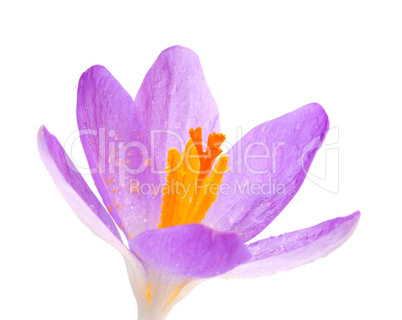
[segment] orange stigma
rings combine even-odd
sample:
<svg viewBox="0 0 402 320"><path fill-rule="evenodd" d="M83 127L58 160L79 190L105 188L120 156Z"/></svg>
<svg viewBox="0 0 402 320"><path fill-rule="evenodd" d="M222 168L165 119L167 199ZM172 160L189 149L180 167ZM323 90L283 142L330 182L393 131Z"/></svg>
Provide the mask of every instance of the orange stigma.
<svg viewBox="0 0 402 320"><path fill-rule="evenodd" d="M190 139L181 155L178 150L172 148L168 151L167 168L167 181L163 191L163 202L161 214L161 221L158 228L162 228L180 224L199 223L204 219L209 208L216 199L223 176L224 172L228 171L228 156L222 155L217 162L213 170L211 170L216 158L223 152L220 148L221 144L225 141L225 135L213 133L209 135L205 152L203 149L202 138L202 129L199 127L195 129L190 129Z"/></svg>

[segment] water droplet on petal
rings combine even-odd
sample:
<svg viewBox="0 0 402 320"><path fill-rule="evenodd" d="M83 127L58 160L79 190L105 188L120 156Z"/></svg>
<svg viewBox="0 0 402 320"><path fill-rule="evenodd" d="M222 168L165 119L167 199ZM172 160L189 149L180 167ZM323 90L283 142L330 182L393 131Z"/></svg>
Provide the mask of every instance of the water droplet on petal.
<svg viewBox="0 0 402 320"><path fill-rule="evenodd" d="M249 249L252 255L257 255L261 254L261 249L259 245L254 245L256 246L250 246Z"/></svg>

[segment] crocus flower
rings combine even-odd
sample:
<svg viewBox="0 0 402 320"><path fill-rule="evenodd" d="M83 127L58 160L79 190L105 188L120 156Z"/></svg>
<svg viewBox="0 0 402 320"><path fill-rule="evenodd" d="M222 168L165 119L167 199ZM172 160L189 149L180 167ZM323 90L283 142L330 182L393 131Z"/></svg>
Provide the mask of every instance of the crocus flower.
<svg viewBox="0 0 402 320"><path fill-rule="evenodd" d="M251 130L226 153L222 153L225 136L220 133L218 109L205 81L197 54L186 48L175 46L162 52L147 74L134 101L111 74L103 66L93 66L80 77L78 88L77 117L81 140L101 202L93 193L56 138L43 126L39 129L38 140L40 154L56 185L79 218L96 234L122 253L126 264L131 285L137 302L139 319L164 319L173 306L200 282L210 277L235 278L264 276L295 267L325 256L345 242L355 229L360 216L359 212L320 223L312 227L249 243L258 234L272 222L285 207L300 188L316 152L321 145L329 127L328 118L323 108L314 102L281 117L261 124ZM274 180L281 190L263 190Z"/></svg>

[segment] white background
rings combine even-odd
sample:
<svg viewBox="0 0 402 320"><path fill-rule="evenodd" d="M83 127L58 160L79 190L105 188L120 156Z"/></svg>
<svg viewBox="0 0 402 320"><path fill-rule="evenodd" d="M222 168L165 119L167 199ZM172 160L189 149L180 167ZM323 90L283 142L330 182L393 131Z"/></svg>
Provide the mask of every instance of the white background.
<svg viewBox="0 0 402 320"><path fill-rule="evenodd" d="M236 128L240 126L245 133L254 126L311 102L321 103L328 113L332 127L339 127L339 139L335 152L339 152L339 191L333 194L308 180L284 211L258 238L266 237L309 226L334 217L346 215L360 209L362 213L361 221L355 233L344 246L326 258L294 270L267 277L248 280L216 280L205 282L174 308L168 319L401 319L401 230L402 223L401 196L401 128L402 86L401 9L397 1L322 1L242 2L192 2L88 1L9 1L0 7L1 41L1 208L0 319L136 319L136 304L131 292L123 260L118 252L94 235L79 221L58 192L39 157L36 145L36 132L42 123L63 143L76 130L75 107L77 82L81 73L94 64L105 65L134 97L146 72L161 51L171 45L180 44L196 51L200 57L208 83L220 109L222 131L232 140L236 138ZM322 177L329 153L322 149L311 167L312 172ZM332 179L338 165L330 165L326 174ZM82 150L75 144L78 159ZM337 184L336 178L324 183Z"/></svg>

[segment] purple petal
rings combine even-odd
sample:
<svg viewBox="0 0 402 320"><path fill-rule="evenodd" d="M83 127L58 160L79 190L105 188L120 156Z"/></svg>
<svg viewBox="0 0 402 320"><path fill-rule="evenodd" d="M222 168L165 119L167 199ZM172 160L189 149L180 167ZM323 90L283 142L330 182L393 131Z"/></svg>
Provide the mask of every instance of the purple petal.
<svg viewBox="0 0 402 320"><path fill-rule="evenodd" d="M151 230L143 233L133 238L129 243L131 250L141 258L145 263L150 265L152 269L159 268L172 273L192 277L196 277L201 278L214 276L225 272L250 259L250 254L238 235L233 233L221 233L200 224L186 224L160 229Z"/></svg>
<svg viewBox="0 0 402 320"><path fill-rule="evenodd" d="M351 235L354 231L358 223L360 216L360 212L358 211L348 216L329 220L312 227L261 240L253 243L248 246L253 256L250 261L236 268L224 275L228 277L255 277L272 274L281 271L290 269L313 261L319 258L324 257L342 245Z"/></svg>
<svg viewBox="0 0 402 320"><path fill-rule="evenodd" d="M284 208L294 196L300 187L312 162L316 152L323 142L329 125L328 118L324 110L320 105L313 103L300 108L279 118L262 124L254 128L249 132L228 152L230 171L224 175L222 186L230 186L230 189L219 193L216 203L212 206L203 223L221 231L230 231L240 233L245 243L266 228ZM266 158L247 158L246 156L266 155Z"/></svg>
<svg viewBox="0 0 402 320"><path fill-rule="evenodd" d="M42 125L38 133L38 145L40 154L43 161L59 190L80 219L96 234L115 247L122 252L127 251L121 240L119 233L113 221L102 205L88 186L56 138Z"/></svg>
<svg viewBox="0 0 402 320"><path fill-rule="evenodd" d="M93 66L82 75L79 82L77 105L77 120L81 139L92 173L94 180L105 205L118 225L129 238L150 228L156 228L159 222L160 210L158 199L152 201L155 195L151 188L141 193L136 189L139 182L146 183L150 186L159 186L161 177L152 174L149 165L149 137L143 126L143 115L137 110L131 97L110 73L103 66Z"/></svg>
<svg viewBox="0 0 402 320"><path fill-rule="evenodd" d="M93 170L93 177L104 203L117 223L129 238L146 230L156 228L160 221L160 208L162 197L161 189L164 184L166 175L165 170L168 150L173 147L181 150L189 138L188 129L199 126L203 127L205 138L210 132L219 130L219 119L217 107L206 84L198 57L195 53L188 49L180 47L173 47L163 51L147 74L137 95L135 105L129 95L107 70L100 66L94 66L82 75L79 83L77 109L78 127L82 130L81 139L90 166ZM131 192L137 189L141 192ZM114 149L112 143L116 144Z"/></svg>
<svg viewBox="0 0 402 320"><path fill-rule="evenodd" d="M182 151L189 138L189 129L199 127L203 128L203 138L205 142L210 133L219 131L219 116L218 109L205 80L199 59L196 53L187 48L176 46L167 49L162 52L148 72L135 98L135 102L144 119L147 130L161 130L154 133L153 151L154 151L153 161L157 170L164 171L167 159L167 152L171 147ZM159 132L168 130L172 131L168 134Z"/></svg>

